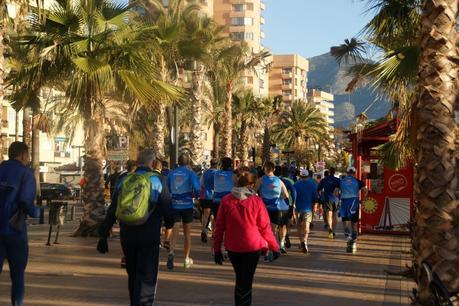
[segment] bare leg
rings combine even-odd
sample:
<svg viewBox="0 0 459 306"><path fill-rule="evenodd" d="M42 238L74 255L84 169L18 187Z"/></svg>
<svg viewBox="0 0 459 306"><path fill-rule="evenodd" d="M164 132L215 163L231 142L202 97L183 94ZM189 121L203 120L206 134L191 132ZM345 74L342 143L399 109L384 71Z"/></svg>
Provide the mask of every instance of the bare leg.
<svg viewBox="0 0 459 306"><path fill-rule="evenodd" d="M298 236L301 244L302 243L304 242L304 234L305 230L304 225L305 227L305 222L303 221L299 221L297 222L298 228Z"/></svg>
<svg viewBox="0 0 459 306"><path fill-rule="evenodd" d="M334 222L333 213L334 215L333 211L329 210L327 210L327 221L329 228L330 231L334 231L336 223Z"/></svg>
<svg viewBox="0 0 459 306"><path fill-rule="evenodd" d="M284 225L279 227L280 237L281 242L280 240L281 249L283 247L285 247L285 241L287 233L287 225Z"/></svg>
<svg viewBox="0 0 459 306"><path fill-rule="evenodd" d="M170 239L170 248L169 253L172 254L174 253L176 242L179 230L179 222L175 222L173 227L172 230L171 228L172 232Z"/></svg>
<svg viewBox="0 0 459 306"><path fill-rule="evenodd" d="M209 219L210 213L210 208L204 208L203 211L201 221L202 227L202 231L207 233L207 224Z"/></svg>
<svg viewBox="0 0 459 306"><path fill-rule="evenodd" d="M187 223L189 224L183 224L184 240L184 251L185 259L189 258L191 250L191 229L192 223Z"/></svg>

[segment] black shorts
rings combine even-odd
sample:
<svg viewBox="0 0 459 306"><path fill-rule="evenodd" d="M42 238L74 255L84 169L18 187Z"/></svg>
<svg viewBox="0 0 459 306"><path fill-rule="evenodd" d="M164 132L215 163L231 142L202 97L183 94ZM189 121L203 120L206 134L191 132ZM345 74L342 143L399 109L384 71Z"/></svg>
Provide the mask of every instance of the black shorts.
<svg viewBox="0 0 459 306"><path fill-rule="evenodd" d="M210 199L201 199L199 200L201 209L207 209L212 208L213 201Z"/></svg>
<svg viewBox="0 0 459 306"><path fill-rule="evenodd" d="M272 223L277 225L280 226L288 225L289 219L289 215L288 211L268 211L268 212L271 222Z"/></svg>
<svg viewBox="0 0 459 306"><path fill-rule="evenodd" d="M221 203L217 203L213 202L211 208L211 212L215 219L217 218L219 208L220 204Z"/></svg>
<svg viewBox="0 0 459 306"><path fill-rule="evenodd" d="M190 209L174 209L174 219L176 223L178 222L182 222L183 224L187 224L192 223L194 218L193 213L193 208L188 208Z"/></svg>
<svg viewBox="0 0 459 306"><path fill-rule="evenodd" d="M337 211L337 204L334 202L330 200L325 200L323 206L326 211L330 211L335 212Z"/></svg>
<svg viewBox="0 0 459 306"><path fill-rule="evenodd" d="M342 221L352 221L350 222L355 223L359 222L359 214L358 212L354 214L349 218L342 217Z"/></svg>

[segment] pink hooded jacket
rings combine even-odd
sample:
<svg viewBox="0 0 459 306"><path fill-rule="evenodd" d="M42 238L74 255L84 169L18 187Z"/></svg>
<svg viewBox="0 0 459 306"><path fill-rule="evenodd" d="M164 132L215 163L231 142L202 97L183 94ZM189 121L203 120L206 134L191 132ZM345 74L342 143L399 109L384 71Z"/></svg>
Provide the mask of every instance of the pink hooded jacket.
<svg viewBox="0 0 459 306"><path fill-rule="evenodd" d="M221 251L222 240L224 236L224 246L228 251L237 252L253 252L259 250L266 251L268 248L274 251L279 251L279 247L271 228L269 215L262 200L250 190L246 188L234 187L231 194L226 195L222 200L219 209L216 224L213 248L215 252Z"/></svg>

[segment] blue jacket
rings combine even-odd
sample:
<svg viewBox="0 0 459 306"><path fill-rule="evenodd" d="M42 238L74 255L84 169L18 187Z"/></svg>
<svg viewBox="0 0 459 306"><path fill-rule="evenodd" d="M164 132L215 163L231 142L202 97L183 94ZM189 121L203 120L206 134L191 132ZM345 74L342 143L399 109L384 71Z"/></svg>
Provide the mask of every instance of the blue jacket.
<svg viewBox="0 0 459 306"><path fill-rule="evenodd" d="M286 177L280 177L280 178L286 187L289 193L289 198L286 199L286 201L289 206L293 206L295 204L297 196L297 193L295 188L294 185L295 182L290 178Z"/></svg>
<svg viewBox="0 0 459 306"><path fill-rule="evenodd" d="M172 198L172 205L174 209L190 209L194 207L193 196L198 197L200 192L200 184L199 179L196 174L192 170L185 166L183 166L178 168L171 171L170 172L167 178L167 182Z"/></svg>
<svg viewBox="0 0 459 306"><path fill-rule="evenodd" d="M161 218L164 218L166 222L173 223L173 213L170 196L165 179L161 176L153 176L150 178L151 182L151 187L150 206L152 207L153 211L149 218L144 224L137 226L131 226L120 223L120 239L125 241L130 240L159 243L160 239L161 222ZM125 177L123 177L118 183L114 193L110 207L109 207L104 221L99 230L99 235L104 238L108 237L111 229L116 220L116 214L119 190L122 182ZM145 167L138 167L135 172L138 173L153 172L152 170Z"/></svg>
<svg viewBox="0 0 459 306"><path fill-rule="evenodd" d="M25 224L22 230L18 232L18 231L9 225L9 221L18 210L19 208L23 209L25 213L31 217L36 218L40 216L40 210L33 204L36 196L36 181L32 171L17 160L9 160L4 162L0 166L0 235L11 235L21 233L26 233L27 230Z"/></svg>
<svg viewBox="0 0 459 306"><path fill-rule="evenodd" d="M340 179L334 176L330 175L325 177L320 181L320 182L318 186L318 191L321 191L321 195L323 195L323 200L328 201L335 198L334 193L335 189L340 187Z"/></svg>
<svg viewBox="0 0 459 306"><path fill-rule="evenodd" d="M206 170L203 174L201 178L201 190L203 191L202 198L203 199L208 200L212 200L214 191L213 189L214 177L214 173L218 170L210 168L212 169L210 169Z"/></svg>
<svg viewBox="0 0 459 306"><path fill-rule="evenodd" d="M313 204L318 201L317 186L314 180L309 178L309 179L297 181L294 186L297 192L296 211L301 213L308 212L312 212Z"/></svg>

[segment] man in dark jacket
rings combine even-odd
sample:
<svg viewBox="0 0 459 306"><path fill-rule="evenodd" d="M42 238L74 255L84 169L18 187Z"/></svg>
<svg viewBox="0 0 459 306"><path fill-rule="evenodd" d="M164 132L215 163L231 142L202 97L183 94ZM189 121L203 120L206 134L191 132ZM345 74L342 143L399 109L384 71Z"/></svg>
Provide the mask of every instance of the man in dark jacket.
<svg viewBox="0 0 459 306"><path fill-rule="evenodd" d="M27 166L30 160L28 146L22 142L13 142L8 149L9 160L4 162L0 166L0 273L2 272L3 262L6 257L8 260L12 284L11 297L12 306L23 306L24 290L24 274L28 258L28 247L27 230L24 216L28 215L35 218L39 217L40 210L33 204L36 196L36 181L32 172Z"/></svg>
<svg viewBox="0 0 459 306"><path fill-rule="evenodd" d="M149 306L153 304L155 298L159 261L159 252L161 221L161 216L170 222L173 222L173 213L171 208L169 191L163 179L159 175L154 175L150 177L151 184L150 203L151 214L144 224L135 226L130 226L120 222L120 236L122 247L126 260L126 268L128 276L128 282L131 306ZM109 208L104 222L101 226L99 232L101 238L99 241L97 248L99 252L104 253L108 252L107 238L116 219L115 215L122 181L120 181L115 189L112 202ZM140 173L153 172L152 166L155 159L155 153L150 149L145 149L139 153L138 160L138 166L135 172Z"/></svg>

